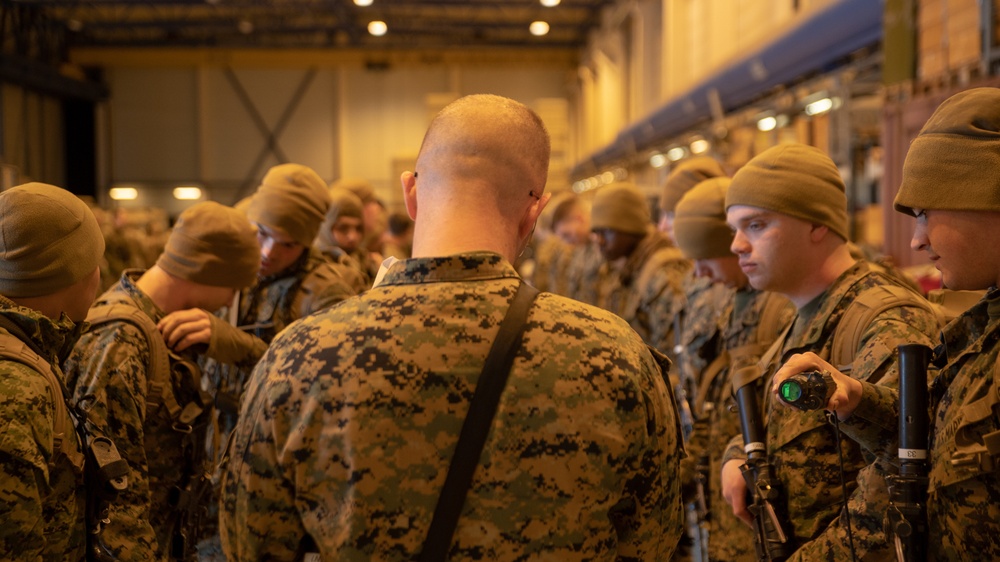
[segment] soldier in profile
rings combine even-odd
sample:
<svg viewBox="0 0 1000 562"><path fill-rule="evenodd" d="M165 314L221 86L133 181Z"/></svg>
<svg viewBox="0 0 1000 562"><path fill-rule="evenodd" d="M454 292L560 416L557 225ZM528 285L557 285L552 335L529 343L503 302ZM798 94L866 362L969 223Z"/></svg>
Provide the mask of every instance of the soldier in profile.
<svg viewBox="0 0 1000 562"><path fill-rule="evenodd" d="M220 525L224 550L230 560L293 559L312 552L325 560L354 558L411 561L420 554L476 383L515 292L525 288L512 264L528 243L534 224L550 197L544 191L550 150L548 135L537 115L522 104L494 95L474 95L459 99L442 110L430 124L416 161L416 171L401 174L404 202L415 223L413 258L394 263L372 290L294 324L277 337L251 376L223 475ZM453 560L596 559L667 560L675 549L683 526L676 470L682 448L671 392L664 382L665 357L649 350L623 320L605 311L556 295L541 293L530 307L521 342L515 349L508 379L448 550Z"/></svg>

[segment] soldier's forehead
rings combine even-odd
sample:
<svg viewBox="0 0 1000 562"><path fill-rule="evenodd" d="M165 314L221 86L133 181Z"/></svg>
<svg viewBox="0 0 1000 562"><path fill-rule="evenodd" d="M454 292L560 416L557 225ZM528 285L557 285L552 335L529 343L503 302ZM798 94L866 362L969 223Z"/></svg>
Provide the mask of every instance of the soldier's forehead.
<svg viewBox="0 0 1000 562"><path fill-rule="evenodd" d="M294 238L284 230L276 226L267 225L257 222L259 223L254 223L259 233L264 236L271 238L278 242L294 242Z"/></svg>

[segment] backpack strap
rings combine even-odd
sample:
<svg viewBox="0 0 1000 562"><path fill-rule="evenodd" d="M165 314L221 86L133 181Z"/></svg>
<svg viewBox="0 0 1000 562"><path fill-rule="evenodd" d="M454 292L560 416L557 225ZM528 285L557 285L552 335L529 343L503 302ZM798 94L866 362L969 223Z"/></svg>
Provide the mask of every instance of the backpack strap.
<svg viewBox="0 0 1000 562"><path fill-rule="evenodd" d="M496 412L524 331L531 306L539 291L522 281L500 326L500 330L487 356L483 370L480 376L448 470L419 559L420 562L446 561L456 526Z"/></svg>
<svg viewBox="0 0 1000 562"><path fill-rule="evenodd" d="M171 383L169 352L158 329L150 317L136 307L133 301L124 293L114 292L104 295L105 302L90 309L87 318L91 330L95 327L115 321L126 321L140 329L144 334L150 353L147 381L147 414L162 405L171 419L178 419L184 410L176 400Z"/></svg>
<svg viewBox="0 0 1000 562"><path fill-rule="evenodd" d="M829 362L842 371L849 370L865 332L877 316L890 309L903 306L914 306L935 313L929 302L909 289L895 285L888 284L870 288L862 292L847 306L834 331Z"/></svg>
<svg viewBox="0 0 1000 562"><path fill-rule="evenodd" d="M50 468L54 467L60 454L68 458L73 466L82 470L85 462L84 454L79 445L78 436L68 410L64 385L56 376L49 362L40 356L17 336L24 332L7 318L0 314L0 326L7 330L7 333L0 332L0 357L23 364L40 374L45 378L53 405L53 454L48 463ZM78 445L74 448L70 443Z"/></svg>

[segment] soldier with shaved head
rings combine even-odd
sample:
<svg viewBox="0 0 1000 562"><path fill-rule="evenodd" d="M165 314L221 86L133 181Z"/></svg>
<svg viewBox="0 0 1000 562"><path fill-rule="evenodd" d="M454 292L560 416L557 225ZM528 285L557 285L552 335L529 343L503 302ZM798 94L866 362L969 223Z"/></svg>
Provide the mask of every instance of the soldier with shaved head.
<svg viewBox="0 0 1000 562"><path fill-rule="evenodd" d="M412 171L401 174L404 202L415 223L413 258L394 263L370 291L293 324L276 338L251 377L222 478L221 529L224 549L230 560L343 559L415 560L419 556L487 355L522 282L512 264L524 248L550 195L544 193L549 156L549 136L537 115L522 104L496 95L475 95L458 99L434 117ZM682 515L676 472L682 448L670 390L664 382L665 357L650 351L624 321L605 311L544 292L530 305L522 339L513 348L513 362L451 541L446 548L452 559L520 560L529 559L669 560L680 536Z"/></svg>

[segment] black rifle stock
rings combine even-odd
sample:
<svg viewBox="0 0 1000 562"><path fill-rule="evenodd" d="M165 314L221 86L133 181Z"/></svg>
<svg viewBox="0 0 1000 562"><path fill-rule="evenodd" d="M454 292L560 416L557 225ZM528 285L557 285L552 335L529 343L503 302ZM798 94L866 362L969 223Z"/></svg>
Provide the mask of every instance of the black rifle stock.
<svg viewBox="0 0 1000 562"><path fill-rule="evenodd" d="M762 421L756 378L752 379L734 391L739 411L742 432L747 459L741 469L748 488L748 509L754 517L755 547L758 560L764 562L781 562L788 558L794 550L793 545L785 531L788 527L780 510L781 489L772 465L768 462L765 443L765 432Z"/></svg>
<svg viewBox="0 0 1000 562"><path fill-rule="evenodd" d="M932 351L926 346L917 344L899 346L900 407L899 424L899 475L889 476L890 507L887 514L887 533L893 537L897 560L901 562L924 562L927 558L927 521L926 502L928 483L928 467L927 460L929 437L928 430L929 424L927 370Z"/></svg>

